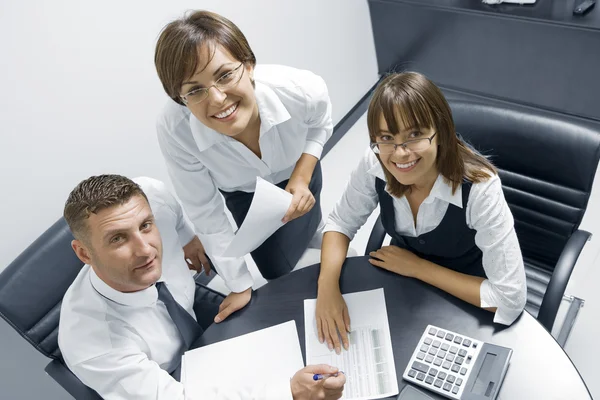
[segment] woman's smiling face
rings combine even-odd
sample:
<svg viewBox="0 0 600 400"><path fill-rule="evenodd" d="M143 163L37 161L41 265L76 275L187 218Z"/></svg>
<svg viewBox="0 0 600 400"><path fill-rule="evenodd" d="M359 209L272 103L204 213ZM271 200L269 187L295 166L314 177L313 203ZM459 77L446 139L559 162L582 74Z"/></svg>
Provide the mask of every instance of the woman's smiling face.
<svg viewBox="0 0 600 400"><path fill-rule="evenodd" d="M209 88L207 96L201 103L187 105L194 116L207 127L227 136L234 137L246 131L247 127L256 125L259 115L252 81L253 67L245 64L235 58L225 49L219 45L215 45L214 51L208 46L204 46L199 49L199 60L211 60L207 63L202 64L192 76L184 82L181 88L181 95L183 96L192 91L203 88ZM233 78L240 81L232 81L230 87L224 88L210 87L219 79L223 82Z"/></svg>
<svg viewBox="0 0 600 400"><path fill-rule="evenodd" d="M426 149L415 152L398 145L395 151L385 154L380 152L379 157L382 163L385 167L394 177L397 181L406 186L413 185L421 185L430 181L432 177L437 176L438 172L436 166L437 152L438 154L437 138L433 137L431 144ZM377 143L391 143L400 144L410 140L431 138L436 133L433 127L407 127L402 124L402 118L397 118L398 126L398 134L392 134L382 112L379 118L379 128L375 138Z"/></svg>

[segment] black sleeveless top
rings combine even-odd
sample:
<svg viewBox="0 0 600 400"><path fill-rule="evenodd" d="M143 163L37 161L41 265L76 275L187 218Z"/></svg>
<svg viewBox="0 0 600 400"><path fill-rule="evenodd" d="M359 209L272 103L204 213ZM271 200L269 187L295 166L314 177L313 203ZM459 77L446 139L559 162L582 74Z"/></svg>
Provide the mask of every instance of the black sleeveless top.
<svg viewBox="0 0 600 400"><path fill-rule="evenodd" d="M449 204L445 215L440 223L434 230L416 237L403 236L397 233L395 227L395 213L392 196L385 191L386 183L383 179L376 178L376 189L379 199L382 224L386 232L392 239L391 244L407 249L422 258L444 267L463 273L475 276L486 277L482 264L482 253L475 243L475 235L476 231L468 227L466 220L466 208L472 184L466 181L462 184L462 208Z"/></svg>

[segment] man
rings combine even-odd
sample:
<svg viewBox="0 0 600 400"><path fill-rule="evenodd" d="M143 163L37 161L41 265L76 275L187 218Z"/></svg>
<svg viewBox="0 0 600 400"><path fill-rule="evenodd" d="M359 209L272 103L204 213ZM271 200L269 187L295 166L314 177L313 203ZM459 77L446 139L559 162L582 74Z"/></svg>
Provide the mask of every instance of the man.
<svg viewBox="0 0 600 400"><path fill-rule="evenodd" d="M119 175L100 175L82 181L71 193L65 205L64 215L75 238L72 248L85 265L66 293L62 303L58 341L65 362L81 381L98 392L104 399L128 399L186 400L184 386L170 375L179 365L182 354L193 340L208 326L218 311L214 304L194 304L195 284L184 259L202 250L190 224L186 221L180 205L160 181L142 177L135 182ZM312 380L314 373L337 373L335 368L322 365L307 367L297 372L289 382L274 382L270 387L215 387L202 394L201 399L338 399L341 395L345 379L343 374L316 382Z"/></svg>

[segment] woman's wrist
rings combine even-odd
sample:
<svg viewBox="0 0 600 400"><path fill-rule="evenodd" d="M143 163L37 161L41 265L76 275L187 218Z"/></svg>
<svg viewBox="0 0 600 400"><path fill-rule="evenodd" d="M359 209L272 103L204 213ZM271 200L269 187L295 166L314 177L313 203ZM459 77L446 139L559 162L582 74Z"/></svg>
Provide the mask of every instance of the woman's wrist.
<svg viewBox="0 0 600 400"><path fill-rule="evenodd" d="M417 279L426 283L431 283L429 278L432 274L432 270L439 266L426 260L420 259L417 266L414 270L413 278Z"/></svg>
<svg viewBox="0 0 600 400"><path fill-rule="evenodd" d="M335 290L339 291L339 274L327 273L321 273L318 280L318 293L325 291Z"/></svg>

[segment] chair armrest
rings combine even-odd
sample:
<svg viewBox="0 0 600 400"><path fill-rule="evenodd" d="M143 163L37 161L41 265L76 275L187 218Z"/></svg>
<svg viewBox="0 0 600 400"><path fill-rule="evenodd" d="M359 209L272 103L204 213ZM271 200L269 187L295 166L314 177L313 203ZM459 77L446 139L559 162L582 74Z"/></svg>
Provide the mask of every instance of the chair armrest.
<svg viewBox="0 0 600 400"><path fill-rule="evenodd" d="M381 213L377 219L374 225L367 243L364 256L368 256L371 251L375 251L381 248L385 238L386 233L381 221Z"/></svg>
<svg viewBox="0 0 600 400"><path fill-rule="evenodd" d="M55 359L48 364L45 368L46 373L51 377L64 389L77 400L102 400L102 397L93 390L85 385L61 362Z"/></svg>
<svg viewBox="0 0 600 400"><path fill-rule="evenodd" d="M558 260L542 301L537 318L540 323L551 333L560 304L573 269L578 258L585 244L591 237L591 233L583 230L578 230L571 235L567 242Z"/></svg>

